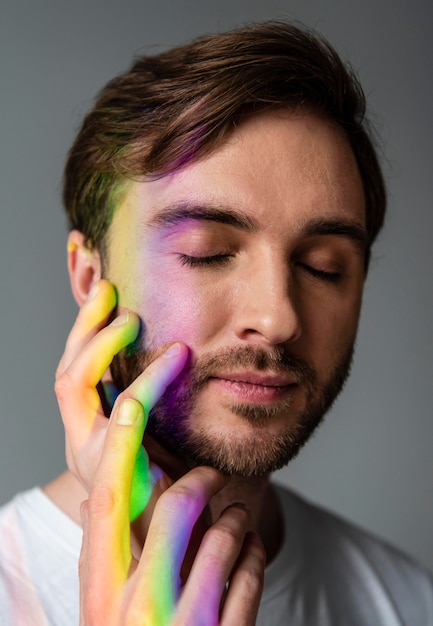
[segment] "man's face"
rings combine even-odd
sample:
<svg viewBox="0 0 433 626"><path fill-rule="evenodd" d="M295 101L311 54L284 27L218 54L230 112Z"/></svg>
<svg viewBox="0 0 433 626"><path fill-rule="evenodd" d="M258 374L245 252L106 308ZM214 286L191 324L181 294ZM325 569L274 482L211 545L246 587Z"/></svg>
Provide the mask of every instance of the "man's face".
<svg viewBox="0 0 433 626"><path fill-rule="evenodd" d="M279 468L289 461L311 434L342 387L349 369L361 303L364 274L365 214L363 187L353 153L341 130L315 116L300 113L274 112L258 115L241 124L211 156L155 181L133 183L116 213L110 229L106 275L118 288L120 306L136 311L144 324L140 349L133 357L119 356L112 367L116 382L124 388L140 373L165 343L181 340L190 348L190 362L153 411L147 428L166 447L195 463L213 465L232 474L262 475Z"/></svg>

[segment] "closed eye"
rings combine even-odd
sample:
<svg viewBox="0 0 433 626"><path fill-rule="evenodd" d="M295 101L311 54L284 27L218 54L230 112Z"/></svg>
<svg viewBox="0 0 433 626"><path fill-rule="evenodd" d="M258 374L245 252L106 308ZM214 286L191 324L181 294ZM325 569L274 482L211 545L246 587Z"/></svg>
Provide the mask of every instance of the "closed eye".
<svg viewBox="0 0 433 626"><path fill-rule="evenodd" d="M181 264L192 267L198 267L221 266L225 265L229 262L233 255L227 254L223 254L208 256L191 256L183 254L179 254L179 259Z"/></svg>
<svg viewBox="0 0 433 626"><path fill-rule="evenodd" d="M300 267L310 275L323 281L331 283L338 283L342 278L342 274L339 272L332 272L318 269L314 267L307 264L302 263L298 263L299 268Z"/></svg>

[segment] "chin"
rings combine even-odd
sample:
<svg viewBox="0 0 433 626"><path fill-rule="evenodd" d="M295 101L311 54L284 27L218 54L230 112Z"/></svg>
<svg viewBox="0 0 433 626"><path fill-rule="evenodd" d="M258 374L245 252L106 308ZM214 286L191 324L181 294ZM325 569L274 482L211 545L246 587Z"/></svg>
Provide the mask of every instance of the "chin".
<svg viewBox="0 0 433 626"><path fill-rule="evenodd" d="M206 428L202 426L188 428L170 425L151 413L147 429L150 433L164 448L185 461L188 466L204 465L213 467L229 475L236 475L247 478L267 475L284 467L295 457L319 425L323 417L318 417L314 421L302 422L277 429L273 426L272 431L262 425L240 424L237 417L238 427L230 426Z"/></svg>

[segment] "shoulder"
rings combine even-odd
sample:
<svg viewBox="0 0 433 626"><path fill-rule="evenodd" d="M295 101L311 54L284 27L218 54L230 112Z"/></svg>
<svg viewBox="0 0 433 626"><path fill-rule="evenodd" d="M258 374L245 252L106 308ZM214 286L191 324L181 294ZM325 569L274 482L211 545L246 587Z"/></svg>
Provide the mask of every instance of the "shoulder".
<svg viewBox="0 0 433 626"><path fill-rule="evenodd" d="M77 571L81 534L79 527L56 507L38 487L17 495L7 504L0 508L0 623L39 624L55 623L68 624L77 623L78 576Z"/></svg>
<svg viewBox="0 0 433 626"><path fill-rule="evenodd" d="M334 598L341 603L342 593L346 602L363 603L376 603L382 607L389 606L390 611L395 610L403 619L405 624L433 623L433 577L427 570L401 551L357 526L322 508L312 504L295 494L279 486L275 485L284 513L286 528L296 527L296 533L302 545L301 578L308 579L310 590L316 588L324 591L330 599Z"/></svg>

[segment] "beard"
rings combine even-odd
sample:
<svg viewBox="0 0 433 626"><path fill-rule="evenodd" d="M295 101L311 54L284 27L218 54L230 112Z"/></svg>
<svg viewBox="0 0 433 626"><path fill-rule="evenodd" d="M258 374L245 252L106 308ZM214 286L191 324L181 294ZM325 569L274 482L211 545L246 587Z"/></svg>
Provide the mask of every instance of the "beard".
<svg viewBox="0 0 433 626"><path fill-rule="evenodd" d="M293 459L316 429L342 389L350 371L354 348L353 342L335 364L326 381L319 386L315 369L303 359L280 347L275 347L270 351L251 346L232 347L203 355L194 362L190 359L176 380L172 382L150 412L146 429L164 448L186 461L189 466L202 465L211 466L227 474L234 474L244 477L263 476L280 469ZM246 371L250 370L289 375L303 391L305 398L303 409L296 413L292 407L293 401L289 392L282 400L266 405L235 402L223 404L224 409L242 418L250 427L245 435L245 429L218 429L216 406L212 429L200 425L200 408L199 395L210 379L219 372ZM120 391L129 386L161 352L160 348L150 348L125 351L115 356L111 368L114 383ZM277 434L272 432L272 420L277 417L284 420L284 426ZM212 407L206 407L207 412L212 413Z"/></svg>

